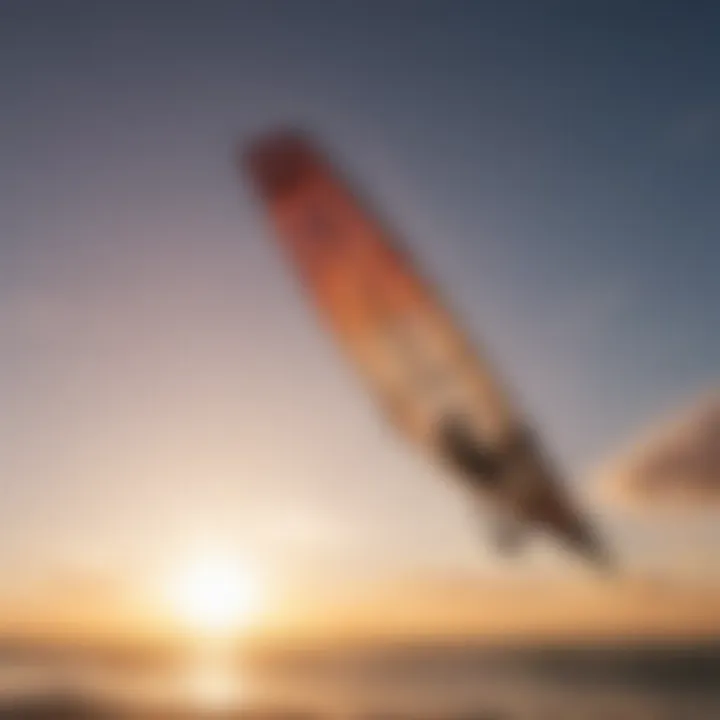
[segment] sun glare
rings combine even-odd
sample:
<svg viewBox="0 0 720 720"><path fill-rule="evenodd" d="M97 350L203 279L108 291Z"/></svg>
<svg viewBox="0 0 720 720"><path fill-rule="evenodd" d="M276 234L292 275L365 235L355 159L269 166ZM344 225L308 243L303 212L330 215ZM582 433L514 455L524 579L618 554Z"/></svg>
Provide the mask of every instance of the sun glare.
<svg viewBox="0 0 720 720"><path fill-rule="evenodd" d="M224 635L238 630L247 625L256 607L259 589L257 579L246 565L230 558L210 557L198 561L187 567L178 576L171 591L171 600L179 620L194 632L213 635Z"/></svg>

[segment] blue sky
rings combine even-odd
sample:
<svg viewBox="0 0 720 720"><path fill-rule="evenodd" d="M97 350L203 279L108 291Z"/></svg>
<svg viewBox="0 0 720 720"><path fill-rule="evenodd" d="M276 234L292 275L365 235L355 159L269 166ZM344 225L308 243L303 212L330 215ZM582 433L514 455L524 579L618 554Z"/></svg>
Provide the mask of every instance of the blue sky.
<svg viewBox="0 0 720 720"><path fill-rule="evenodd" d="M261 212L233 171L232 148L270 126L299 124L312 130L389 217L475 336L483 341L542 430L553 453L576 483L639 429L717 383L720 351L716 320L720 302L717 186L720 181L719 9L711 3L433 2L352 3L276 2L5 2L0 3L0 388L4 411L0 417L0 542L5 560L24 571L75 562L125 567L173 553L192 537L210 532L274 557L308 544L307 555L292 562L360 568L394 560L399 565L473 566L481 533L437 472L380 427L358 384L320 331L268 237ZM266 538L278 497L284 497L302 540Z"/></svg>

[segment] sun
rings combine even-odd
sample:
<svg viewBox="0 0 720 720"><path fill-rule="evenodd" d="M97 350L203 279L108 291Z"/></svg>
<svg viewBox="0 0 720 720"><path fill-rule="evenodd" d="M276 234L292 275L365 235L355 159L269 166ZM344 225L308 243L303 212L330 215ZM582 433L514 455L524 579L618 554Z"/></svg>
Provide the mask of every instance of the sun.
<svg viewBox="0 0 720 720"><path fill-rule="evenodd" d="M249 623L257 606L259 591L257 577L246 564L234 558L215 556L208 556L196 560L186 566L171 583L170 600L178 620L193 632L205 635L226 635L240 630Z"/></svg>

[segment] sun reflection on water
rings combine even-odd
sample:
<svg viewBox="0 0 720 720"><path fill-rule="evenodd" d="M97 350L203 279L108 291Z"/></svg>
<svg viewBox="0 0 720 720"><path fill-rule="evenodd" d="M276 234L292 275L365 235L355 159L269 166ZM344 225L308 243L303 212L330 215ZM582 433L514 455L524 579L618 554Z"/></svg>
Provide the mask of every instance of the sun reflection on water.
<svg viewBox="0 0 720 720"><path fill-rule="evenodd" d="M201 710L212 711L230 710L238 707L246 698L246 685L241 671L230 652L226 648L210 647L197 652L187 664L184 680L185 692L189 704Z"/></svg>

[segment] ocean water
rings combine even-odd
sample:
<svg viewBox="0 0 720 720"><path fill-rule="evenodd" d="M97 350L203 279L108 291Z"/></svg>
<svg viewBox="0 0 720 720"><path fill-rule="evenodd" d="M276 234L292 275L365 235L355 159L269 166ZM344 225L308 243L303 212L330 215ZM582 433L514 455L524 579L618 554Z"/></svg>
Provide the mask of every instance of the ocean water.
<svg viewBox="0 0 720 720"><path fill-rule="evenodd" d="M70 720L77 719L180 720L186 718L318 718L465 720L720 720L720 644L589 648L535 647L491 648L474 645L436 643L348 650L300 650L249 655L204 649L174 657L138 657L63 650L43 651L10 649L0 653L0 718Z"/></svg>

